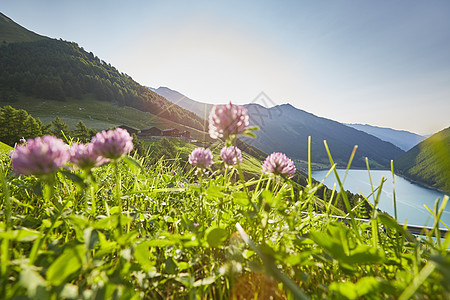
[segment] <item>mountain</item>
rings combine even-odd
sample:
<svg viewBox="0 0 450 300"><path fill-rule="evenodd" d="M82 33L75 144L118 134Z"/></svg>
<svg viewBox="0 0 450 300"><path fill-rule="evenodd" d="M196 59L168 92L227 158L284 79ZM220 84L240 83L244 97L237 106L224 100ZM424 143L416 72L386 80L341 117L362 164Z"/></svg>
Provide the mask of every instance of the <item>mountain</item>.
<svg viewBox="0 0 450 300"><path fill-rule="evenodd" d="M282 151L292 158L306 161L308 159L307 144L308 136L311 136L312 142L311 149L312 161L316 163L329 164L329 160L322 140L326 140L335 161L339 167L345 167L355 144L358 148L352 166L357 167L365 167L365 156L371 163L372 167L383 168L389 166L390 160L402 155L404 151L390 143L383 141L378 138L335 121L320 117L296 108L289 104L278 105L269 109L257 104L247 104L251 126L259 126L256 139L243 139L247 142L268 153L276 151Z"/></svg>
<svg viewBox="0 0 450 300"><path fill-rule="evenodd" d="M450 192L450 127L433 135L420 143L395 160L394 165L397 173L407 178L443 191Z"/></svg>
<svg viewBox="0 0 450 300"><path fill-rule="evenodd" d="M178 105L183 108L193 112L204 119L208 119L209 113L213 106L212 104L205 103L193 100L178 92L167 87L160 87L156 89L150 87L150 89L173 103Z"/></svg>
<svg viewBox="0 0 450 300"><path fill-rule="evenodd" d="M139 84L126 74L120 72L110 64L100 59L91 52L86 51L75 43L52 39L37 35L15 23L2 14L0 25L0 41L9 40L0 46L0 101L13 105L19 99L38 99L42 102L48 100L55 100L60 102L62 107L64 103L90 99L104 103L110 103L118 107L131 107L151 114L159 118L163 118L179 124L204 131L205 121L193 113L174 104L163 97ZM102 111L101 105L96 109ZM15 39L10 38L15 35Z"/></svg>
<svg viewBox="0 0 450 300"><path fill-rule="evenodd" d="M345 167L355 144L359 146L352 167L365 167L365 157L368 157L373 167L384 168L388 167L390 160L400 156L404 151L390 143L382 140L374 136L347 126L338 122L316 116L310 113L296 108L289 104L280 105L271 108L267 108L255 103L244 105L248 110L251 125L260 127L256 139L243 138L243 140L267 153L278 151L285 153L293 159L307 161L307 146L308 136L312 136L312 159L314 163L329 165L329 160L322 141L326 139L334 159L341 167ZM161 87L154 90L169 100L200 115L208 115L212 105L193 100L178 92L165 87Z"/></svg>
<svg viewBox="0 0 450 300"><path fill-rule="evenodd" d="M19 42L25 42L36 41L44 39L48 39L48 38L37 34L22 27L6 16L0 12L0 43L3 44Z"/></svg>
<svg viewBox="0 0 450 300"><path fill-rule="evenodd" d="M426 139L426 137L411 132L399 130L395 130L390 128L386 128L374 126L366 124L344 124L356 129L367 133L377 137L384 141L390 142L398 147L403 150L407 151L422 141Z"/></svg>

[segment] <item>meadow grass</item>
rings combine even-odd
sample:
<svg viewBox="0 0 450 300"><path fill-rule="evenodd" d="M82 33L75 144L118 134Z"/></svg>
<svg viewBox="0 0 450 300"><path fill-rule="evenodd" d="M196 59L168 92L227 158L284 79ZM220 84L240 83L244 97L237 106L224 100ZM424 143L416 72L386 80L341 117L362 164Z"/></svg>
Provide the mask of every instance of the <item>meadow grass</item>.
<svg viewBox="0 0 450 300"><path fill-rule="evenodd" d="M137 109L127 106L118 106L109 102L96 100L93 96L88 94L81 99L68 99L67 101L45 100L23 95L20 96L17 101L9 103L5 102L4 105L10 105L17 109L24 109L35 118L40 118L43 123L47 124L54 120L57 115L73 129L80 120L89 128L98 130L102 130L122 125L126 125L141 129L145 127L155 126L161 129L176 128L180 130L188 130L191 134L191 138L203 141L213 141L205 132L183 125L173 122L150 113L141 111Z"/></svg>
<svg viewBox="0 0 450 300"><path fill-rule="evenodd" d="M309 177L307 187L300 188L285 177L260 174L261 163L244 154L244 164L256 175L243 181L229 174L238 172L217 162L208 172L200 172L180 160L193 147L181 144L176 145L180 154L177 158L149 164L144 156L125 157L117 164L108 164L94 170L89 177L84 172L67 169L56 172L53 182L34 176L16 176L9 167L9 159L2 159L0 169L1 194L0 237L0 299L22 298L41 299L59 298L78 299L353 299L361 298L446 299L450 296L450 256L448 250L450 236L433 239L431 230L423 239L412 235L392 217L374 209L370 220L360 220L359 207L349 207L346 222L335 217L332 205L338 196L348 203L345 192L335 192L330 199L319 200L316 195L319 186ZM434 207L435 229L448 198ZM375 198L379 196L381 188L373 187ZM218 147L212 151L218 162ZM335 167L330 153L331 173ZM342 184L344 177L337 181Z"/></svg>
<svg viewBox="0 0 450 300"><path fill-rule="evenodd" d="M9 154L12 149L12 147L1 142L0 143L0 155L3 154Z"/></svg>

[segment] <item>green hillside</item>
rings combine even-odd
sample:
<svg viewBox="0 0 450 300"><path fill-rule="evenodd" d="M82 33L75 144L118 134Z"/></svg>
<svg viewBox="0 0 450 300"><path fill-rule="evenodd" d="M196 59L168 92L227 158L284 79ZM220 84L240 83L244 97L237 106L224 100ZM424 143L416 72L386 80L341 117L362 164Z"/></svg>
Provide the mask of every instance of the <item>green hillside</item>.
<svg viewBox="0 0 450 300"><path fill-rule="evenodd" d="M127 106L119 106L112 103L97 100L91 95L86 95L81 99L68 100L63 102L54 100L43 100L28 96L19 95L18 99L13 102L0 102L0 106L9 105L17 109L24 109L35 118L37 117L45 124L49 124L57 115L73 129L81 119L86 126L97 130L101 130L121 125L126 125L140 129L149 126L155 126L161 129L174 128L181 130L190 130L192 138L200 140L210 140L209 136L206 132L162 118L150 113L141 111L137 109Z"/></svg>
<svg viewBox="0 0 450 300"><path fill-rule="evenodd" d="M174 104L152 91L136 82L128 75L120 72L110 64L100 59L91 52L86 51L75 43L51 39L17 39L24 42L19 43L9 37L13 35L26 36L32 33L3 16L0 26L0 40L9 40L0 46L0 101L7 102L17 101L19 96L23 95L44 100L54 100L64 102L74 102L87 98L102 101L120 106L126 106L150 113L159 117L200 130L204 129L205 121L193 113Z"/></svg>
<svg viewBox="0 0 450 300"><path fill-rule="evenodd" d="M430 186L439 189L450 192L450 127L435 134L417 145L400 157L395 160L395 168L398 173L410 179Z"/></svg>
<svg viewBox="0 0 450 300"><path fill-rule="evenodd" d="M46 37L39 35L33 32L28 30L17 24L9 18L1 13L0 14L0 43L5 44L9 43L24 42L38 41L39 40L47 39Z"/></svg>
<svg viewBox="0 0 450 300"><path fill-rule="evenodd" d="M8 145L7 145L0 141L0 159L1 159L3 155L8 155L12 149L13 148Z"/></svg>

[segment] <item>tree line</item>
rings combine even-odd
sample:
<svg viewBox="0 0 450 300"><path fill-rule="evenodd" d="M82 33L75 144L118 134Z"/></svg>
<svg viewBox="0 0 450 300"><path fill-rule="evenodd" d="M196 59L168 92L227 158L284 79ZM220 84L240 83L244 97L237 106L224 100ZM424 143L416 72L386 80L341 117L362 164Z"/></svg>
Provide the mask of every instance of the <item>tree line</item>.
<svg viewBox="0 0 450 300"><path fill-rule="evenodd" d="M26 111L22 109L16 109L10 106L0 107L0 141L13 147L23 139L30 139L46 135L53 135L63 140L72 140L84 143L88 143L97 132L98 131L87 127L81 119L72 130L67 123L60 119L57 115L54 120L48 124L44 124L39 118L35 118ZM141 140L139 140L135 134L132 134L134 147L134 152L135 152L142 156L147 153L147 149ZM176 154L170 153L173 154L170 158L174 158Z"/></svg>
<svg viewBox="0 0 450 300"><path fill-rule="evenodd" d="M92 136L96 134L95 130L86 127L86 125L80 120L77 124L74 130L71 130L68 125L57 116L50 124L44 124L39 118L35 118L22 109L16 109L10 106L5 106L0 108L0 141L11 146L13 146L21 141L21 139L28 139L46 135L53 135L63 139L70 138L74 138L84 142L88 141Z"/></svg>
<svg viewBox="0 0 450 300"><path fill-rule="evenodd" d="M121 106L130 106L196 129L204 130L204 121L196 115L175 105L163 97L136 82L128 75L120 72L114 67L100 59L91 52L86 51L75 43L51 39L32 42L12 43L0 46L0 100L6 101L16 99L18 93L38 98L61 101L81 99L84 95L92 95L98 100L111 102Z"/></svg>

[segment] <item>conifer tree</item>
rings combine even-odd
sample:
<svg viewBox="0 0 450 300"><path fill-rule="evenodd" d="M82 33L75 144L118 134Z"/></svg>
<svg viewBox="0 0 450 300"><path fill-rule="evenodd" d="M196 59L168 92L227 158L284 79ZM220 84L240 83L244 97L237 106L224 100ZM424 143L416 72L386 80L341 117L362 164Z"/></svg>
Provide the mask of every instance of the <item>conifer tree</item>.
<svg viewBox="0 0 450 300"><path fill-rule="evenodd" d="M41 122L36 120L23 109L17 110L10 106L7 106L0 108L0 141L12 146L16 143L22 138L26 138L27 139L36 137L42 135L42 131Z"/></svg>
<svg viewBox="0 0 450 300"><path fill-rule="evenodd" d="M73 137L78 139L82 142L84 143L88 141L91 137L92 135L92 133L81 120L77 123L75 130L73 132Z"/></svg>
<svg viewBox="0 0 450 300"><path fill-rule="evenodd" d="M67 136L71 135L71 133L68 124L63 121L57 116L56 116L54 120L51 124L52 126L52 132L51 130L52 135L53 135L64 140L66 140L64 136L68 137Z"/></svg>

